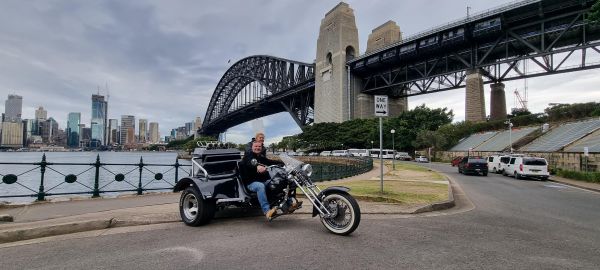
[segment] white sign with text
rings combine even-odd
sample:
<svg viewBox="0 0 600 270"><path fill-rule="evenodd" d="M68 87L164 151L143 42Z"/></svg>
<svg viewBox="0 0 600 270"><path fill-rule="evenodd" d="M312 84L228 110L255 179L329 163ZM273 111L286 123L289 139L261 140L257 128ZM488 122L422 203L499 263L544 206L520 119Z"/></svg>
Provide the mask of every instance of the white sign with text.
<svg viewBox="0 0 600 270"><path fill-rule="evenodd" d="M374 96L375 106L375 116L378 117L383 117L388 116L388 96L384 95L376 95Z"/></svg>

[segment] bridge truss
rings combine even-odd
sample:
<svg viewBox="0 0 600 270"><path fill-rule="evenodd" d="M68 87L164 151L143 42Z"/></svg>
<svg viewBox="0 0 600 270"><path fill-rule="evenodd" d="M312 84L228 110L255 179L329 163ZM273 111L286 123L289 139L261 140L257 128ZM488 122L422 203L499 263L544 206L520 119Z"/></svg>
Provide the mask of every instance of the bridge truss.
<svg viewBox="0 0 600 270"><path fill-rule="evenodd" d="M223 132L229 128L253 119L287 111L301 128L314 122L314 65L268 56L260 55L245 58L232 65L219 82L212 95L200 133L212 135Z"/></svg>
<svg viewBox="0 0 600 270"><path fill-rule="evenodd" d="M363 92L371 94L385 94L398 97L411 96L461 88L465 88L467 72L478 69L484 77L484 83L493 83L598 68L600 67L600 26L591 24L585 19L590 6L590 1L562 1L559 6L548 6L543 4L551 1L541 1L525 10L521 10L514 15L502 14L498 16L502 21L502 26L477 37L468 34L468 30L473 29L476 22L466 23L460 26L467 33L462 39L446 43L442 42L425 50L420 50L412 55L402 55L400 49L402 45L386 49L368 56L362 56L363 60L353 60L350 64L352 72L363 79ZM441 32L432 35L442 36ZM525 65L530 69L524 70Z"/></svg>

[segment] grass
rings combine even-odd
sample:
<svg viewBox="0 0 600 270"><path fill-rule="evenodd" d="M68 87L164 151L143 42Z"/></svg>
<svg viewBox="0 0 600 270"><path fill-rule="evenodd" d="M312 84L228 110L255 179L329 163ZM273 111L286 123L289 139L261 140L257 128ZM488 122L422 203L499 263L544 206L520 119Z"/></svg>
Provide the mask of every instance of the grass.
<svg viewBox="0 0 600 270"><path fill-rule="evenodd" d="M358 180L356 181L346 182L342 185L350 188L350 194L362 200L381 202L408 204L423 204L446 200L448 199L448 185L439 183L405 181L393 180L384 180L384 194L380 193L380 181L372 180ZM325 188L329 186L340 185L334 181L319 184L320 187Z"/></svg>
<svg viewBox="0 0 600 270"><path fill-rule="evenodd" d="M559 176L571 179L583 181L593 183L600 183L600 173L598 172L582 172L563 170L558 170L556 174Z"/></svg>

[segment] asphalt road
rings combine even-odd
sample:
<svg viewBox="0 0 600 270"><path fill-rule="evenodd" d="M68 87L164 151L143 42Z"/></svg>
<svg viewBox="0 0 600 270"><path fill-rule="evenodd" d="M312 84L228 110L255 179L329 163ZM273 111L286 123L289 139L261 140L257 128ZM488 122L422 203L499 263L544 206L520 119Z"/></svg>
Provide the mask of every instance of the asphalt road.
<svg viewBox="0 0 600 270"><path fill-rule="evenodd" d="M59 238L44 242L0 248L2 269L321 269L598 269L600 265L600 194L554 183L514 179L492 174L486 176L463 176L447 165L427 164L436 169L448 173L463 190L457 190L458 206L454 209L430 214L414 216L375 216L365 215L358 230L349 237L341 237L327 233L319 221L306 216L281 218L269 223L260 218L219 219L205 227L191 228L179 223L124 229L112 229L101 233Z"/></svg>

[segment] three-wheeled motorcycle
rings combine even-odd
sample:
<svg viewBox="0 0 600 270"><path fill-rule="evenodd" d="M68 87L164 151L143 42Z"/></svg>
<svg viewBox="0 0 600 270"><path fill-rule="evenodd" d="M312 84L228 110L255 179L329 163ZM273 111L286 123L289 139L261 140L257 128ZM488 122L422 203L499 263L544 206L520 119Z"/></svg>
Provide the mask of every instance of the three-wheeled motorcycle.
<svg viewBox="0 0 600 270"><path fill-rule="evenodd" d="M214 216L216 211L232 206L247 208L260 208L256 194L248 190L241 180L240 171L241 152L237 149L227 148L227 146L217 142L200 143L192 155L192 167L190 176L180 179L174 187L175 192L182 191L179 203L180 216L185 224L191 226L199 226L208 223ZM290 202L297 202L296 192L299 188L313 207L312 216L319 216L322 223L330 232L340 235L349 235L359 226L361 215L359 206L355 199L348 193L349 188L339 186L326 188L322 190L311 181L312 166L284 154L279 157L285 166L271 166L267 168L271 179L265 182L268 200L271 207L277 207L277 216L291 214Z"/></svg>

